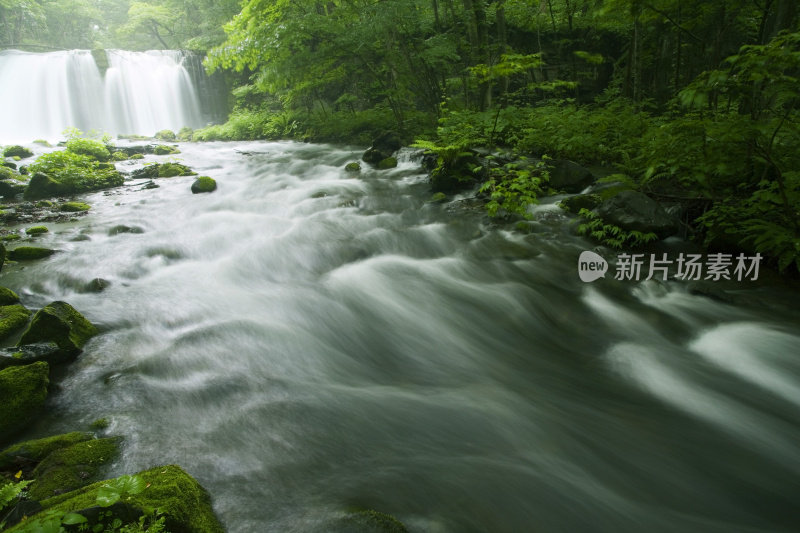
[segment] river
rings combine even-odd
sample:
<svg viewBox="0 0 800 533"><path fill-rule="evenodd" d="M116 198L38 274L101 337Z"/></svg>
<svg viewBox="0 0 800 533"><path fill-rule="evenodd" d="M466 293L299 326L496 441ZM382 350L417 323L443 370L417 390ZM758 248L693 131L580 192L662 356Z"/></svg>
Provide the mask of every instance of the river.
<svg viewBox="0 0 800 533"><path fill-rule="evenodd" d="M346 173L342 166L358 158L363 148L283 142L180 144L182 162L219 183L213 194L191 195L191 176L157 180L160 188L145 191L140 182L82 197L93 206L87 216L55 225L36 244L62 251L46 261L5 267L1 282L20 293L25 305L36 308L58 299L69 302L102 328L75 363L63 370L49 400L50 412L29 435L38 436L84 428L95 418L109 417L108 433L125 436L120 458L108 475L136 472L156 464L179 463L208 489L221 520L231 533L324 531L326 522L355 504L393 514L415 532L795 532L800 525L800 317L796 289L774 281L720 284L735 303L690 294L687 283L604 279L584 284L577 274L577 255L595 245L573 234L568 218L546 199L527 233L490 225L482 213L457 203L432 204L426 177L406 153L395 170ZM86 293L81 287L96 277L111 282L103 293Z"/></svg>

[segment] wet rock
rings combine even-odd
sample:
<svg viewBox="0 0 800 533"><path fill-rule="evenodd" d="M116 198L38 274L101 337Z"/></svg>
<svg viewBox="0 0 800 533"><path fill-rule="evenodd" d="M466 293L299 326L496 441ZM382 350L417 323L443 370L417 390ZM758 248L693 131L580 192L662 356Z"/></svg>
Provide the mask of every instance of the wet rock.
<svg viewBox="0 0 800 533"><path fill-rule="evenodd" d="M91 207L90 205L85 203L79 202L66 202L61 204L59 210L66 212L83 212L88 211Z"/></svg>
<svg viewBox="0 0 800 533"><path fill-rule="evenodd" d="M349 513L343 517L324 525L325 533L407 533L408 531L404 525L393 516L373 510L362 510Z"/></svg>
<svg viewBox="0 0 800 533"><path fill-rule="evenodd" d="M214 191L217 187L216 181L212 177L202 176L195 180L191 187L191 192L194 194L205 193L209 193Z"/></svg>
<svg viewBox="0 0 800 533"><path fill-rule="evenodd" d="M578 194L577 195L566 197L559 202L560 206L567 211L574 214L578 214L581 209L586 209L591 210L598 206L601 203L602 199L598 194Z"/></svg>
<svg viewBox="0 0 800 533"><path fill-rule="evenodd" d="M27 158L33 156L33 152L29 149L18 145L13 145L5 148L3 152L4 157L18 157L22 159Z"/></svg>
<svg viewBox="0 0 800 533"><path fill-rule="evenodd" d="M140 234L144 233L144 229L140 227L136 226L120 225L116 225L108 230L108 236L114 236L120 234L126 233L133 234Z"/></svg>
<svg viewBox="0 0 800 533"><path fill-rule="evenodd" d="M177 154L181 152L177 147L173 146L165 145L156 145L153 149L153 153L156 155L166 155Z"/></svg>
<svg viewBox="0 0 800 533"><path fill-rule="evenodd" d="M15 434L35 421L36 417L43 407L47 394L47 389L49 382L49 365L44 362L38 362L30 365L10 367L0 371L0 443L10 440Z"/></svg>
<svg viewBox="0 0 800 533"><path fill-rule="evenodd" d="M188 176L197 174L188 167L178 163L157 163L144 166L143 168L133 171L131 175L132 179L146 179L163 178L179 176Z"/></svg>
<svg viewBox="0 0 800 533"><path fill-rule="evenodd" d="M50 256L57 252L56 250L45 248L29 246L22 246L8 251L7 254L8 259L15 261L25 261L42 259Z"/></svg>
<svg viewBox="0 0 800 533"><path fill-rule="evenodd" d="M664 238L674 234L679 230L679 222L673 217L668 214L660 204L641 192L630 190L625 190L604 201L595 210L606 223L615 225L628 231L638 231L644 233L654 232L659 238Z"/></svg>
<svg viewBox="0 0 800 533"><path fill-rule="evenodd" d="M20 302L19 296L13 291L5 287L0 287L0 306L14 305Z"/></svg>
<svg viewBox="0 0 800 533"><path fill-rule="evenodd" d="M349 162L345 167L345 171L353 173L359 172L361 169L360 163L356 162Z"/></svg>
<svg viewBox="0 0 800 533"><path fill-rule="evenodd" d="M549 186L553 189L570 193L578 193L593 183L595 179L591 171L576 163L568 160L554 160L549 162L547 166L550 174Z"/></svg>
<svg viewBox="0 0 800 533"><path fill-rule="evenodd" d="M167 129L156 132L154 136L157 139L164 141L175 141L177 138L176 134L172 131Z"/></svg>
<svg viewBox="0 0 800 533"><path fill-rule="evenodd" d="M53 452L93 438L93 434L88 432L73 432L39 439L31 440L15 444L0 452L0 471L13 469L24 464L35 464L40 462Z"/></svg>
<svg viewBox="0 0 800 533"><path fill-rule="evenodd" d="M20 346L42 342L55 342L61 349L71 353L80 351L86 342L98 332L97 328L69 304L62 301L57 301L49 304L35 314L28 328L18 343Z"/></svg>
<svg viewBox="0 0 800 533"><path fill-rule="evenodd" d="M103 291L111 285L111 282L102 278L94 278L89 282L79 289L79 292L84 293L99 293Z"/></svg>
<svg viewBox="0 0 800 533"><path fill-rule="evenodd" d="M50 366L71 362L77 357L77 352L62 350L55 342L44 342L15 347L4 348L0 353L0 368L6 368L12 366L19 366L41 361L47 362Z"/></svg>
<svg viewBox="0 0 800 533"><path fill-rule="evenodd" d="M44 234L45 233L49 232L48 228L45 226L36 226L25 229L26 233L26 234L31 236Z"/></svg>
<svg viewBox="0 0 800 533"><path fill-rule="evenodd" d="M7 339L26 326L31 313L27 308L19 304L0 306L0 341Z"/></svg>
<svg viewBox="0 0 800 533"><path fill-rule="evenodd" d="M393 132L389 131L382 134L373 140L372 146L363 154L362 159L366 162L373 165L377 165L382 161L392 156L398 150L403 146L398 135Z"/></svg>
<svg viewBox="0 0 800 533"><path fill-rule="evenodd" d="M90 484L98 479L103 466L115 458L118 453L120 438L109 438L86 440L55 450L44 458L33 471L32 476L35 481L29 488L29 496L34 499L41 500L52 497L60 492L68 492Z"/></svg>
<svg viewBox="0 0 800 533"><path fill-rule="evenodd" d="M377 165L377 168L382 170L389 169L397 167L398 162L395 157L387 157L379 162Z"/></svg>

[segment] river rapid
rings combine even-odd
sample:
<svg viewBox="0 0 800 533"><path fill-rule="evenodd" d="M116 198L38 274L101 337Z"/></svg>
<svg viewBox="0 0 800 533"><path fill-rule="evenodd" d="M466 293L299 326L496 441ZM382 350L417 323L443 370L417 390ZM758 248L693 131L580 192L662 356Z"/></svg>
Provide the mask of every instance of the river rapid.
<svg viewBox="0 0 800 533"><path fill-rule="evenodd" d="M732 302L690 294L687 283L604 279L584 284L577 275L577 256L596 245L573 234L570 219L546 198L526 233L491 225L481 212L458 202L433 204L424 172L406 153L395 170L345 173L344 164L358 159L364 147L254 142L181 144L180 160L219 183L214 194L191 195L191 176L157 180L159 189L143 190L141 181L81 198L93 206L88 215L50 228L35 244L62 251L45 261L4 267L0 282L20 293L24 304L35 309L53 300L66 300L102 329L75 363L62 370L48 401L49 413L26 437L81 429L100 416L110 418L108 433L125 436L121 455L108 474L132 473L158 464L179 463L209 490L220 518L230 533L319 531L351 505L392 513L414 532L780 532L800 529L800 291L777 280L719 283ZM103 293L84 292L83 287L95 277L111 282Z"/></svg>

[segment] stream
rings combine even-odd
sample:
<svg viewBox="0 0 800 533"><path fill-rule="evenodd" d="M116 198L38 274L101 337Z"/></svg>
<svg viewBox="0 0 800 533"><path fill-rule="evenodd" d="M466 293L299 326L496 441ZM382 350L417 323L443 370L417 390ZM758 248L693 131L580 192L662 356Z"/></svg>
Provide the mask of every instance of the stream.
<svg viewBox="0 0 800 533"><path fill-rule="evenodd" d="M577 257L596 245L575 235L569 218L548 198L535 208L535 220L526 233L490 224L483 214L462 202L432 203L426 175L405 151L396 170L346 173L343 165L359 158L364 148L287 142L181 143L180 161L219 182L215 193L191 195L192 176L158 180L159 189L143 190L141 181L79 198L93 205L88 215L55 225L34 244L62 251L44 261L6 266L0 277L31 309L65 299L103 330L52 386L48 413L26 438L85 428L93 419L109 417L108 434L125 436L121 454L107 475L131 473L159 464L178 463L208 488L221 521L231 533L325 531L325 524L353 505L393 514L413 532L786 532L800 529L800 310L797 289L765 274L764 280L720 283L733 302L691 294L685 282L603 280L584 284L577 275ZM85 292L85 285L97 277L111 283L102 293Z"/></svg>

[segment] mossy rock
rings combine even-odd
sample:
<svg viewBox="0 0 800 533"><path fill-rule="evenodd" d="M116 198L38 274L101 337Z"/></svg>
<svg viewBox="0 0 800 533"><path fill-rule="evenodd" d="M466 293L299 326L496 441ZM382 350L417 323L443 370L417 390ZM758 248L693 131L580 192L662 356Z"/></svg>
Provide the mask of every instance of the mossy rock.
<svg viewBox="0 0 800 533"><path fill-rule="evenodd" d="M88 211L91 207L90 205L82 202L66 202L60 205L59 209L64 212L83 212Z"/></svg>
<svg viewBox="0 0 800 533"><path fill-rule="evenodd" d="M42 460L34 470L32 476L35 481L29 488L29 496L36 500L42 500L83 487L97 480L102 472L102 467L116 457L119 451L120 437L115 437L80 441L65 448L55 450Z"/></svg>
<svg viewBox="0 0 800 533"><path fill-rule="evenodd" d="M191 187L191 191L193 194L204 193L209 193L214 191L217 187L216 181L213 178L205 176L201 176L193 183Z"/></svg>
<svg viewBox="0 0 800 533"><path fill-rule="evenodd" d="M130 155L129 159L134 160L139 160L144 159L145 155L140 153L137 153Z"/></svg>
<svg viewBox="0 0 800 533"><path fill-rule="evenodd" d="M47 200L41 200L36 202L35 206L39 208L51 208L55 206L56 205L53 201Z"/></svg>
<svg viewBox="0 0 800 533"><path fill-rule="evenodd" d="M20 300L18 295L12 290L5 287L0 287L0 306L5 306L17 304Z"/></svg>
<svg viewBox="0 0 800 533"><path fill-rule="evenodd" d="M356 172L360 172L361 168L360 164L357 162L350 162L344 167L345 171L354 173Z"/></svg>
<svg viewBox="0 0 800 533"><path fill-rule="evenodd" d="M45 226L34 226L26 229L26 234L33 236L34 235L39 235L45 233L49 231L47 227Z"/></svg>
<svg viewBox="0 0 800 533"><path fill-rule="evenodd" d="M181 152L177 147L165 145L156 145L153 149L153 153L156 155L166 155L177 154Z"/></svg>
<svg viewBox="0 0 800 533"><path fill-rule="evenodd" d="M188 176L197 174L188 167L178 163L159 163L147 165L140 169L134 171L130 176L134 179L144 179L163 178L179 176Z"/></svg>
<svg viewBox="0 0 800 533"><path fill-rule="evenodd" d="M22 246L8 251L8 259L15 261L23 261L43 259L56 253L56 250L46 248L27 246Z"/></svg>
<svg viewBox="0 0 800 533"><path fill-rule="evenodd" d="M164 141L175 141L177 138L176 134L171 130L165 129L155 133L154 138Z"/></svg>
<svg viewBox="0 0 800 533"><path fill-rule="evenodd" d="M397 167L398 162L395 157L387 157L379 162L377 165L377 168L382 170L389 169Z"/></svg>
<svg viewBox="0 0 800 533"><path fill-rule="evenodd" d="M18 145L13 145L5 148L3 152L4 157L9 157L13 158L17 157L21 159L27 158L33 156L33 152L29 149Z"/></svg>
<svg viewBox="0 0 800 533"><path fill-rule="evenodd" d="M222 526L212 510L210 496L201 485L181 468L175 464L153 468L136 474L145 484L145 488L139 493L125 498L125 503L142 512L157 507L166 518L166 529L172 533L224 533ZM75 512L95 506L99 489L108 482L98 482L75 491L48 499L42 502L46 509L61 512ZM16 530L12 527L8 533Z"/></svg>
<svg viewBox="0 0 800 533"><path fill-rule="evenodd" d="M71 446L80 442L88 441L93 438L93 434L89 432L73 432L65 434L27 441L13 445L0 452L0 471L5 471L13 469L17 467L17 465L39 463L54 451Z"/></svg>
<svg viewBox="0 0 800 533"><path fill-rule="evenodd" d="M191 141L193 137L193 129L189 127L184 127L180 129L177 135L177 139L184 142Z"/></svg>
<svg viewBox="0 0 800 533"><path fill-rule="evenodd" d="M6 242L19 240L23 237L20 235L16 233L12 233L12 234L3 235L0 239L1 240Z"/></svg>
<svg viewBox="0 0 800 533"><path fill-rule="evenodd" d="M432 195L432 196L430 200L431 203L443 203L447 201L447 196L445 193L441 192L437 192Z"/></svg>
<svg viewBox="0 0 800 533"><path fill-rule="evenodd" d="M120 151L116 151L111 154L112 161L124 161L128 159L129 159L129 157L127 153Z"/></svg>
<svg viewBox="0 0 800 533"><path fill-rule="evenodd" d="M587 209L591 210L598 206L601 203L602 199L598 194L578 194L577 195L566 197L559 202L559 206L569 212L577 215L581 209Z"/></svg>
<svg viewBox="0 0 800 533"><path fill-rule="evenodd" d="M406 527L398 520L390 515L373 510L360 510L350 513L345 516L326 525L325 530L328 533L408 533Z"/></svg>
<svg viewBox="0 0 800 533"><path fill-rule="evenodd" d="M46 140L42 139L38 139L33 141L33 144L35 144L46 147L52 147L52 144Z"/></svg>
<svg viewBox="0 0 800 533"><path fill-rule="evenodd" d="M49 365L44 362L38 362L30 365L10 367L0 371L0 442L8 441L18 432L33 422L43 407L47 394L47 389L49 382Z"/></svg>
<svg viewBox="0 0 800 533"><path fill-rule="evenodd" d="M136 226L120 225L116 225L108 230L108 235L113 236L126 233L133 234L140 234L144 233L144 229L140 227Z"/></svg>
<svg viewBox="0 0 800 533"><path fill-rule="evenodd" d="M99 333L96 327L68 303L61 301L55 301L40 309L34 316L29 326L18 343L19 346L41 342L55 342L61 349L69 352L80 351L87 341Z"/></svg>
<svg viewBox="0 0 800 533"><path fill-rule="evenodd" d="M12 335L26 326L30 317L31 312L26 308L19 304L0 306L0 340L4 340L12 336Z"/></svg>

